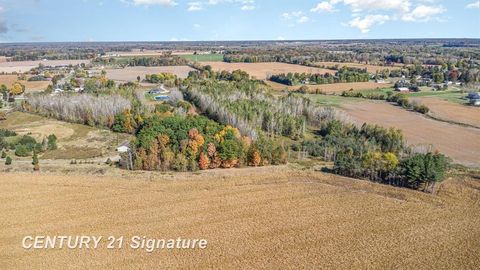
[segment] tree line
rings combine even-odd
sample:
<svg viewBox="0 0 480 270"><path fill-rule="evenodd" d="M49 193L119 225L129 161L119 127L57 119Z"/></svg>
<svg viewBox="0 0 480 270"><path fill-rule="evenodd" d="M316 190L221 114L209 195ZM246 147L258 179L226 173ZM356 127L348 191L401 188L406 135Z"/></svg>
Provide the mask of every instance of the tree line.
<svg viewBox="0 0 480 270"><path fill-rule="evenodd" d="M184 58L176 56L152 56L148 57L113 57L107 58L99 57L92 60L92 63L99 65L110 66L124 66L122 67L129 66L133 67L136 66L174 66L187 65L189 61Z"/></svg>
<svg viewBox="0 0 480 270"><path fill-rule="evenodd" d="M98 96L90 94L65 94L53 96L40 94L29 96L27 100L23 102L21 108L25 111L39 114L48 117L70 122L85 124L91 126L113 127L115 116L127 110L131 109L131 101L119 95L104 95Z"/></svg>
<svg viewBox="0 0 480 270"><path fill-rule="evenodd" d="M342 83L365 82L369 82L370 76L368 73L364 72L353 71L346 67L344 67L337 71L335 75L328 73L323 74L315 73L317 74L305 73L287 73L279 74L270 76L269 80L279 83L291 86L302 84L325 84Z"/></svg>
<svg viewBox="0 0 480 270"><path fill-rule="evenodd" d="M385 128L375 125L364 124L361 128L336 121L330 121L322 126L319 131L320 139L307 141L302 144L303 149L307 150L309 154L315 157L321 157L328 161L333 161L334 165L332 171L337 174L355 178L364 178L376 182L428 191L432 191L437 183L443 181L449 162L445 156L437 152L417 153L405 145L403 134L400 130L392 128Z"/></svg>

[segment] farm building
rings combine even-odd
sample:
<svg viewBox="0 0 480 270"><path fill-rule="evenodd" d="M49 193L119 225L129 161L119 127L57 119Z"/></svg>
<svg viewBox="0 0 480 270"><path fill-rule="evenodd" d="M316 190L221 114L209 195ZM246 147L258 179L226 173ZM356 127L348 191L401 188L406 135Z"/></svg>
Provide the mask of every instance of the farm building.
<svg viewBox="0 0 480 270"><path fill-rule="evenodd" d="M116 150L118 151L116 152L122 153L126 153L130 151L130 147L127 145L121 145L123 146L119 146Z"/></svg>
<svg viewBox="0 0 480 270"><path fill-rule="evenodd" d="M397 87L396 90L397 91L404 93L406 93L410 92L410 89L407 87Z"/></svg>
<svg viewBox="0 0 480 270"><path fill-rule="evenodd" d="M375 83L382 84L388 84L391 82L383 79L377 79L376 78Z"/></svg>

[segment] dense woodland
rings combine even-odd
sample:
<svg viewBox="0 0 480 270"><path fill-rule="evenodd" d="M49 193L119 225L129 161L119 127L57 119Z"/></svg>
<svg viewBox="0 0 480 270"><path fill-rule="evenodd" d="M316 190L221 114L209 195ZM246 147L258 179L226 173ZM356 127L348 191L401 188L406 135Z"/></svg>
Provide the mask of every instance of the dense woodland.
<svg viewBox="0 0 480 270"><path fill-rule="evenodd" d="M353 70L347 67L343 67L337 71L335 75L328 73L323 74L297 73L279 74L270 76L270 80L275 82L291 86L302 84L324 84L343 83L364 82L368 82L371 76L365 71L360 72L356 69Z"/></svg>
<svg viewBox="0 0 480 270"><path fill-rule="evenodd" d="M188 61L184 58L176 56L157 56L153 57L113 57L107 58L101 57L93 59L93 63L97 65L110 66L171 66L176 66L187 65Z"/></svg>
<svg viewBox="0 0 480 270"><path fill-rule="evenodd" d="M123 157L123 166L129 169L189 171L232 167L273 165L286 163L290 152L307 152L310 156L333 162L332 173L395 185L431 191L437 182L441 181L448 164L447 158L438 153L416 153L406 146L401 131L368 125L359 128L345 122L342 114L331 108L318 107L308 99L294 95L273 96L268 85L261 81L251 80L247 74L241 71L227 72L215 72L208 65L190 73L189 77L178 82L181 92L175 92L172 99L153 108L142 105L135 93L136 83L114 86L95 84L96 88L84 94L65 94L53 96L43 94L31 95L22 106L24 110L67 121L108 128L114 131L134 134L136 139L131 142L132 152ZM305 140L308 130L314 130L314 139ZM286 145L282 138L289 138L295 143ZM395 95L397 102L403 102L401 96Z"/></svg>
<svg viewBox="0 0 480 270"><path fill-rule="evenodd" d="M225 126L202 116L154 116L147 119L137 132L133 164L127 166L131 166L135 169L152 170L163 170L190 171L220 168L229 168L243 166L259 166L284 164L287 160L287 155L285 149L271 140L263 138L253 141L249 137L241 135L238 129L231 126Z"/></svg>
<svg viewBox="0 0 480 270"><path fill-rule="evenodd" d="M84 124L91 126L96 126L113 127L115 115L131 110L131 104L129 100L117 95L110 95L96 96L87 94L79 95L61 95L57 96L39 95L33 95L27 100L29 101L22 104L23 110L66 121Z"/></svg>
<svg viewBox="0 0 480 270"><path fill-rule="evenodd" d="M439 153L416 153L406 146L401 130L391 128L387 129L376 125L370 125L364 124L360 129L353 125L344 124L338 121L330 121L319 130L320 139L311 141L305 141L302 146L312 156L321 157L325 160L334 162L333 172L345 176L357 178L365 178L372 181L430 191L434 188L436 183L443 181L445 172L449 162L445 156Z"/></svg>
<svg viewBox="0 0 480 270"><path fill-rule="evenodd" d="M171 99L155 106L144 103L136 90L138 86L137 82L117 86L104 75L90 78L81 68L75 69L74 78L66 83L73 88L83 79L85 88L83 93L73 93L50 96L50 92L26 96L29 100L22 104L22 110L68 121L107 128L119 132L134 134L135 138L130 144L132 151L122 158L122 164L130 169L191 171L205 169L282 164L288 161L289 153L307 153L312 157L332 162L331 172L351 177L367 179L372 181L430 191L443 179L449 160L439 153L414 151L406 145L401 131L368 125L357 127L347 123L343 115L332 108L319 107L299 94L273 95L269 86L261 81L254 80L244 71L218 72L196 63L187 63L196 69L184 80L168 74L149 74L144 80L153 83L171 82ZM224 60L228 62L258 62L273 61L314 66L321 61L332 61L341 63L327 69L336 70L336 75L302 74L282 74L270 79L289 85L368 81L373 78L404 77L411 87L421 86L429 77L434 84L447 80L469 84L479 81L478 45L466 42L461 49L451 50L451 44L432 42L423 43L416 41L381 43L373 42L340 44L332 41L265 46L254 42L226 48ZM186 59L166 54L160 57L95 58L94 65L143 66L187 64ZM377 96L360 96L364 98L383 99L422 113L428 112L428 108L418 108L403 95L381 94ZM372 75L364 69L342 67L341 62L368 63L392 67ZM22 138L18 152L35 152L39 146L28 138ZM12 146L10 138L3 140L4 147L17 149L17 145ZM121 49L113 46L99 53ZM23 92L21 85L16 85L14 91ZM344 92L344 96L360 95L352 92ZM67 51L58 48L53 54ZM200 45L188 44L194 48ZM56 81L63 79L52 77Z"/></svg>
<svg viewBox="0 0 480 270"><path fill-rule="evenodd" d="M206 115L223 123L235 126L244 134L256 139L260 130L272 136L277 135L285 136L296 140L303 137L307 124L315 125L342 115L331 108L320 108L314 105L310 100L292 95L277 97L272 96L268 91L269 87L260 81L250 80L240 76L238 81L223 78L233 78L237 76L223 76L219 73L211 72L208 68L201 75L207 78L211 77L215 79L195 79L187 86L185 91L186 97L196 105Z"/></svg>

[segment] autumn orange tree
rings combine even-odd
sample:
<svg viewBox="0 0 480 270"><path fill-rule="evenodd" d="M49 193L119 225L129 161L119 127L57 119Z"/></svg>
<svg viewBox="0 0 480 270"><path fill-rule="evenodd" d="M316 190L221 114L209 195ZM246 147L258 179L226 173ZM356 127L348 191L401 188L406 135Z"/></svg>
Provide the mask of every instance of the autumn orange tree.
<svg viewBox="0 0 480 270"><path fill-rule="evenodd" d="M199 167L201 170L205 170L209 168L210 162L209 158L208 157L205 153L200 153L199 160Z"/></svg>
<svg viewBox="0 0 480 270"><path fill-rule="evenodd" d="M220 168L230 168L248 165L255 166L271 164L279 164L284 159L284 153L275 148L275 144L265 137L255 142L250 138L241 135L238 129L231 126L223 126L203 116L198 115L161 117L155 115L146 119L137 132L134 144L135 151L134 155L136 167L148 170L167 170L171 169L179 171L193 171L198 169L202 170Z"/></svg>

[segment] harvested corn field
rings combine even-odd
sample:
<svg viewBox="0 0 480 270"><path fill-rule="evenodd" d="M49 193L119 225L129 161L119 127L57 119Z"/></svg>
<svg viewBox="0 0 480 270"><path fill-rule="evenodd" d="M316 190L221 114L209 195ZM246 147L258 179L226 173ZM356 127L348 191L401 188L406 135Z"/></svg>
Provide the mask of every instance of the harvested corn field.
<svg viewBox="0 0 480 270"><path fill-rule="evenodd" d="M237 70L242 70L248 73L250 76L260 80L264 80L272 75L292 72L293 73L316 73L327 74L325 73L335 74L334 70L316 68L299 65L289 64L276 62L262 63L237 63L215 62L202 62L202 65L210 65L214 71L227 71L231 72Z"/></svg>
<svg viewBox="0 0 480 270"><path fill-rule="evenodd" d="M394 86L391 84L383 84L377 83L370 81L372 82L341 83L330 84L310 85L306 85L307 89L308 89L309 93L317 93L338 94L344 91L348 91L352 90L355 91L370 90L378 88L384 88ZM274 82L270 81L267 81L267 84L271 86L274 90L281 91L285 90L292 91L298 90L302 85L293 86L289 86Z"/></svg>
<svg viewBox="0 0 480 270"><path fill-rule="evenodd" d="M135 67L128 67L121 69L111 69L107 70L107 77L115 81L122 82L132 82L137 81L137 76L140 76L141 80L145 79L145 75L149 74L170 73L175 75L181 78L186 78L189 72L193 70L193 69L187 66L172 66L150 67L139 66Z"/></svg>
<svg viewBox="0 0 480 270"><path fill-rule="evenodd" d="M3 269L35 268L62 269L75 265L85 268L145 269L149 268L218 269L258 268L281 269L287 265L312 269L425 269L425 265L438 269L477 269L480 265L480 227L479 182L468 178L451 178L444 183L436 196L403 189L313 172L302 172L284 167L263 169L229 170L197 174L177 174L173 182L171 176L140 172L134 175L110 176L79 175L59 176L52 175L0 173L1 223L0 263ZM108 250L104 246L95 250L23 250L21 246L22 238L27 235L110 235L130 237L136 235L158 238L203 238L208 240L208 248L195 250L156 250L150 253L143 250L122 249Z"/></svg>
<svg viewBox="0 0 480 270"><path fill-rule="evenodd" d="M408 143L414 145L433 146L433 149L438 150L450 157L456 162L468 166L480 167L480 161L479 157L480 149L480 129L460 126L430 119L418 113L408 111L397 106L392 105L385 102L378 102L364 101L362 102L348 102L341 105L341 106L353 120L359 124L366 122L381 125L385 127L393 127L400 128L405 135Z"/></svg>

